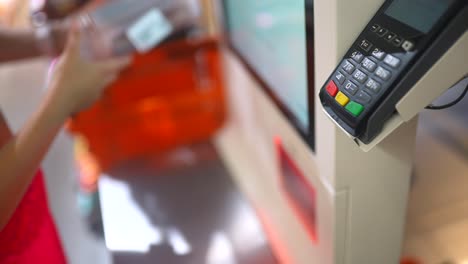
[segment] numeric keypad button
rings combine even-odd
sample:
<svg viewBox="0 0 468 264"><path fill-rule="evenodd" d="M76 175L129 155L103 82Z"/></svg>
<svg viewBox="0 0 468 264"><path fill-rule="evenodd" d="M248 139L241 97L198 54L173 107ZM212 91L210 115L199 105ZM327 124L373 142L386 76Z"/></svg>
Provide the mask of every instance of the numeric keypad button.
<svg viewBox="0 0 468 264"><path fill-rule="evenodd" d="M385 56L386 55L385 52L384 52L378 48L374 48L372 52L372 56L378 59L378 60L382 60Z"/></svg>
<svg viewBox="0 0 468 264"><path fill-rule="evenodd" d="M376 75L376 76L385 81L389 80L391 77L391 73L390 71L385 69L381 67L378 67L375 73Z"/></svg>
<svg viewBox="0 0 468 264"><path fill-rule="evenodd" d="M366 83L365 87L371 91L375 94L378 94L381 88L381 84L373 79L369 79Z"/></svg>
<svg viewBox="0 0 468 264"><path fill-rule="evenodd" d="M360 63L361 63L362 59L363 61L364 55L360 52L358 51L354 51L351 55L351 57L355 62Z"/></svg>
<svg viewBox="0 0 468 264"><path fill-rule="evenodd" d="M371 60L367 58L365 58L362 63L363 68L364 68L370 72L374 72L377 67L377 64Z"/></svg>
<svg viewBox="0 0 468 264"><path fill-rule="evenodd" d="M358 81L358 82L364 84L367 79L367 75L363 72L359 70L356 70L353 75L353 78Z"/></svg>
<svg viewBox="0 0 468 264"><path fill-rule="evenodd" d="M362 40L360 46L363 50L367 52L370 51L371 47L372 49L372 44L367 40Z"/></svg>
<svg viewBox="0 0 468 264"><path fill-rule="evenodd" d="M354 72L355 68L355 67L352 63L347 60L343 63L342 69L349 74L352 74Z"/></svg>
<svg viewBox="0 0 468 264"><path fill-rule="evenodd" d="M400 59L395 57L391 55L387 55L384 60L384 63L393 68L397 68L400 64L401 60Z"/></svg>
<svg viewBox="0 0 468 264"><path fill-rule="evenodd" d="M355 98L356 102L363 104L366 104L371 102L372 98L370 95L363 91L360 91L356 96Z"/></svg>
<svg viewBox="0 0 468 264"><path fill-rule="evenodd" d="M351 95L355 95L358 90L358 86L353 83L349 81L347 81L344 86L344 90L349 94Z"/></svg>
<svg viewBox="0 0 468 264"><path fill-rule="evenodd" d="M336 83L343 84L345 82L346 78L346 76L340 72L337 72L335 75L334 79L338 82Z"/></svg>

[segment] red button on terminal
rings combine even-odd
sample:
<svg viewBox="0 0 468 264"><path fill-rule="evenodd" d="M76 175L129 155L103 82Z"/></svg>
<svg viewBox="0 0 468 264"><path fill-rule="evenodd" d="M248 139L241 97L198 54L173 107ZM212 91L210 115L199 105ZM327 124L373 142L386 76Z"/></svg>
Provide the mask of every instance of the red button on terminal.
<svg viewBox="0 0 468 264"><path fill-rule="evenodd" d="M333 82L335 81L330 81L327 86L326 89L330 96L335 97L337 94L339 90L338 89L335 83Z"/></svg>

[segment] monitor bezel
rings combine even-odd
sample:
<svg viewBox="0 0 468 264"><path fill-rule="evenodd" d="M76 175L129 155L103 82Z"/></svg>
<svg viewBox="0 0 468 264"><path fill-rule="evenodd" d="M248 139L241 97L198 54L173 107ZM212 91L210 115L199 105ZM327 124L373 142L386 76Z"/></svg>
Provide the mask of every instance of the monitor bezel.
<svg viewBox="0 0 468 264"><path fill-rule="evenodd" d="M229 14L227 9L226 0L222 0L222 5L224 32L223 38L228 47L239 60L244 67L253 78L289 121L307 145L315 152L315 101L314 46L314 19L313 0L305 0L304 3L305 6L306 40L307 72L307 92L309 125L306 129L304 127L294 113L288 109L288 108L274 92L274 91L260 75L255 70L248 62L235 46L231 38L229 23Z"/></svg>

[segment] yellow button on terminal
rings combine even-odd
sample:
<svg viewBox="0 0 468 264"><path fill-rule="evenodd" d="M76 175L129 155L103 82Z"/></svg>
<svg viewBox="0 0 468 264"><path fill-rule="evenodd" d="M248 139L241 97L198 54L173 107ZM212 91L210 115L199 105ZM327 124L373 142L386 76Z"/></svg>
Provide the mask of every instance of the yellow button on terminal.
<svg viewBox="0 0 468 264"><path fill-rule="evenodd" d="M339 92L335 98L335 99L338 103L344 107L345 106L349 103L350 99L344 94L341 92Z"/></svg>

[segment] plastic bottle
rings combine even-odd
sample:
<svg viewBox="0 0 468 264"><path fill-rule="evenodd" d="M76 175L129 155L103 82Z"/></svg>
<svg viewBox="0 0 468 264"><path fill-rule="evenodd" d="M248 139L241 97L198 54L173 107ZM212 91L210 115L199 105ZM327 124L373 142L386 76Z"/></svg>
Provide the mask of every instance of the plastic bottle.
<svg viewBox="0 0 468 264"><path fill-rule="evenodd" d="M95 50L93 56L98 57L129 54L137 51L135 40L129 40L129 30L142 20L146 16L153 11L153 14L159 13L164 21L155 21L150 29L151 34L158 33L158 26L160 30L168 24L170 28L162 39L154 41L152 48L156 47L170 36L194 25L198 19L198 12L195 5L189 3L194 1L180 0L141 0L137 1L131 0L110 0L88 12L81 14L81 18L85 25L91 29L89 39L94 40L93 46L91 50ZM149 49L143 52L151 50Z"/></svg>
<svg viewBox="0 0 468 264"><path fill-rule="evenodd" d="M84 0L31 0L31 17L32 23L35 27L44 50L50 53L54 47L50 40L52 30L51 25L56 19L65 17L65 14L82 9L71 19L77 19L83 28L84 34L82 46L82 56L92 59L98 59L121 55L131 54L137 51L135 40L129 40L129 29L136 26L149 12L160 14L162 23L156 21L151 28L152 34L161 34L157 29L169 25L170 29L163 32L161 39L156 38L152 44L152 48L156 47L169 37L180 32L185 32L189 29L196 28L200 11L197 4L197 0L103 0L96 1Z"/></svg>

